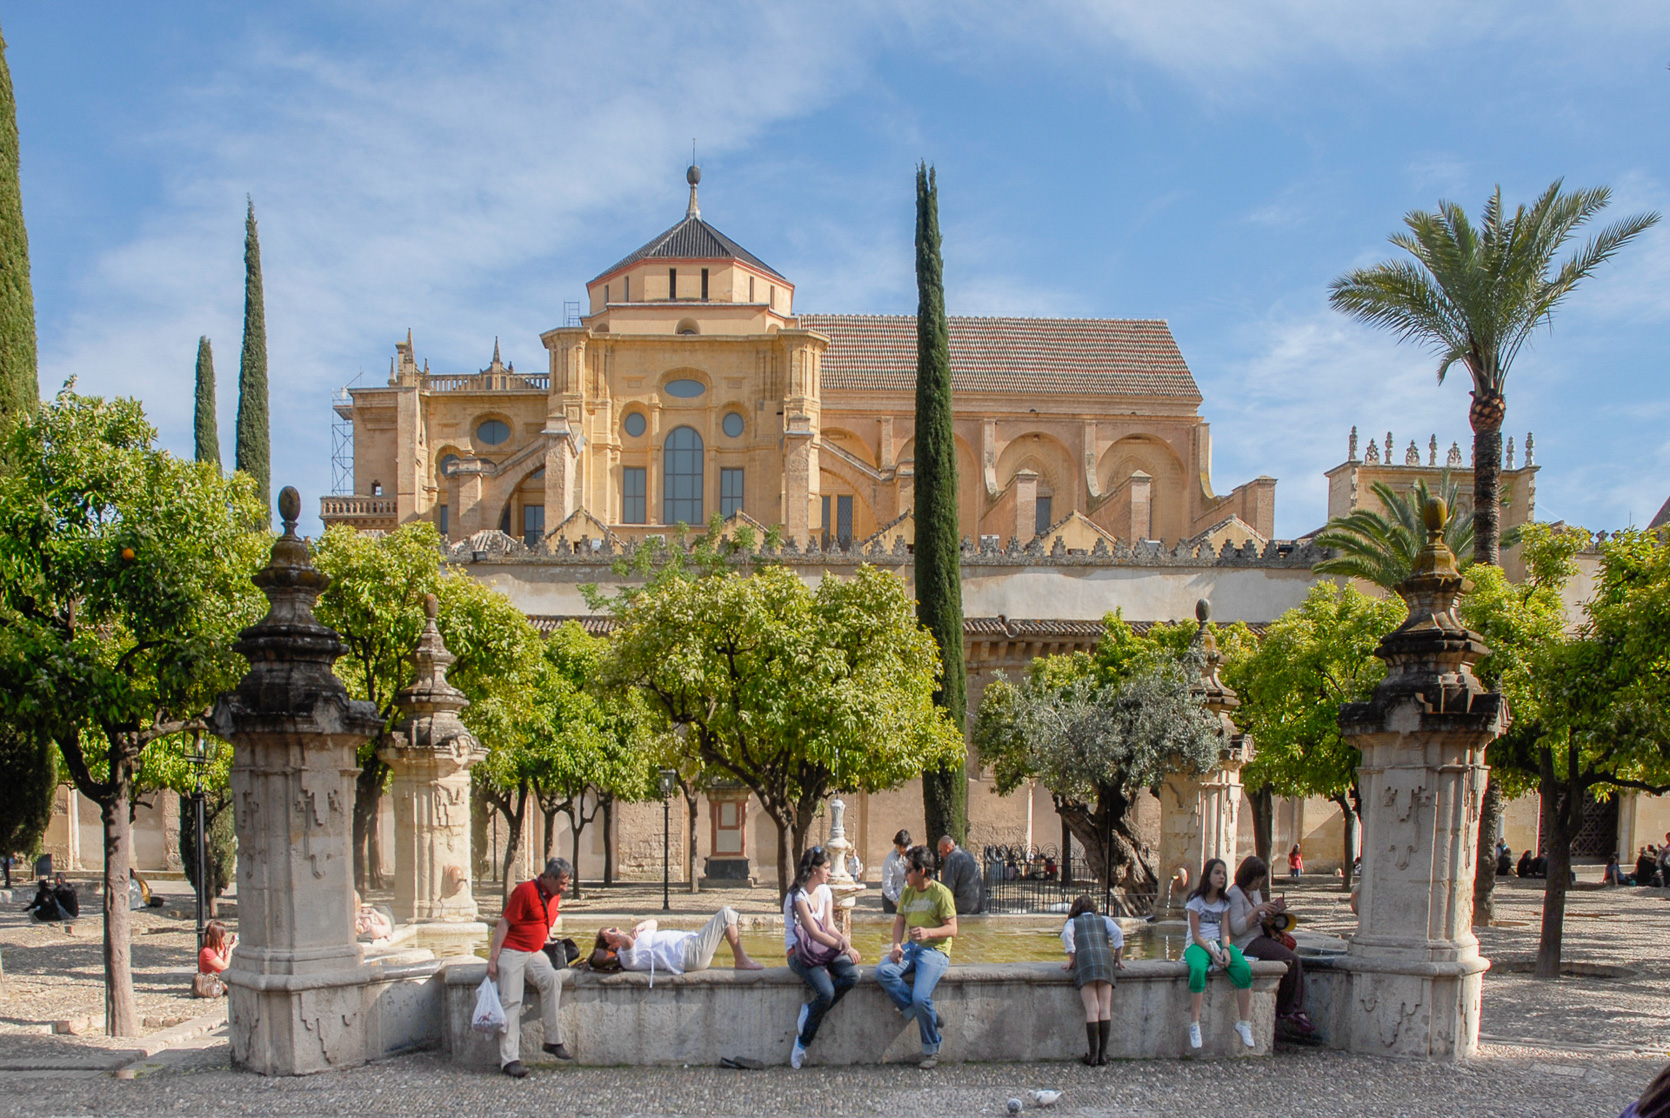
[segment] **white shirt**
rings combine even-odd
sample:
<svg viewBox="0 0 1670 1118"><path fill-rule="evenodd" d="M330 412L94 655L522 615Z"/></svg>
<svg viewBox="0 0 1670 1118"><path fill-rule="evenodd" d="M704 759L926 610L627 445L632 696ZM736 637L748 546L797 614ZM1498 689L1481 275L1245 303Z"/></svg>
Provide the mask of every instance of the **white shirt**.
<svg viewBox="0 0 1670 1118"><path fill-rule="evenodd" d="M895 847L886 857L882 869L882 896L896 905L906 884L905 872L906 868L904 859Z"/></svg>
<svg viewBox="0 0 1670 1118"><path fill-rule="evenodd" d="M796 898L805 896L810 913L826 925L830 924L833 899L829 885L819 885L809 893L804 890L791 890L784 902L785 952L793 950L798 939L795 906Z"/></svg>
<svg viewBox="0 0 1670 1118"><path fill-rule="evenodd" d="M1228 900L1221 896L1216 902L1208 903L1200 895L1190 899L1186 904L1186 910L1199 914L1199 937L1208 942L1216 942L1221 940L1221 925L1229 906Z"/></svg>
<svg viewBox="0 0 1670 1118"><path fill-rule="evenodd" d="M1105 923L1111 949L1117 951L1124 946L1123 932L1117 922L1110 917L1104 915L1102 918ZM1071 955L1076 953L1074 925L1077 919L1068 919L1060 935L1066 954Z"/></svg>
<svg viewBox="0 0 1670 1118"><path fill-rule="evenodd" d="M656 930L640 933L635 937L633 945L618 952L618 958L623 969L635 971L664 971L675 975L682 974L686 945L698 933L690 931Z"/></svg>

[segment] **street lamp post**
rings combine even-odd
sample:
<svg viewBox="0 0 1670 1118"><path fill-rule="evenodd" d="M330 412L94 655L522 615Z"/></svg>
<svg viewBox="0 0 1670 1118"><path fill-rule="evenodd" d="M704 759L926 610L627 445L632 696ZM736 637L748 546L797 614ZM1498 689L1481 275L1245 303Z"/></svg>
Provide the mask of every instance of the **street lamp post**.
<svg viewBox="0 0 1670 1118"><path fill-rule="evenodd" d="M677 772L671 769L660 769L659 774L659 784L664 810L663 845L663 911L670 911L670 798L677 784Z"/></svg>

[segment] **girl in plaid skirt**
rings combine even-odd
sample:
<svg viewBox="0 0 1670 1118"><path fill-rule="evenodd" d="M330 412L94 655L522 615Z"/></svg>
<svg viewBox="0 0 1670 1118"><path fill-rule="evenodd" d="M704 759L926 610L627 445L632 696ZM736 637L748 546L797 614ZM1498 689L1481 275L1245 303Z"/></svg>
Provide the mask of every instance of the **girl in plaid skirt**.
<svg viewBox="0 0 1670 1118"><path fill-rule="evenodd" d="M1113 984L1116 972L1122 969L1123 934L1118 924L1111 918L1097 914L1094 902L1088 894L1081 894L1073 903L1061 936L1068 958L1063 969L1073 972L1085 1013L1087 1052L1082 1061L1090 1066L1105 1065L1110 1032Z"/></svg>

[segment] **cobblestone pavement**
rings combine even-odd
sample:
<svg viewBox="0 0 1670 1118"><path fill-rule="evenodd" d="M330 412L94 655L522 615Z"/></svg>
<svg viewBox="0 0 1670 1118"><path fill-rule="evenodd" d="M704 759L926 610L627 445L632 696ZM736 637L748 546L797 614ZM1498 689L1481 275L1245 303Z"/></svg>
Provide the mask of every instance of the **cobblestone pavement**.
<svg viewBox="0 0 1670 1118"><path fill-rule="evenodd" d="M1310 1048L1278 1048L1276 1055L1230 1068L1225 1062L1137 1061L1091 1070L1075 1063L946 1065L931 1073L904 1066L734 1072L706 1068L609 1069L539 1068L525 1081L456 1069L436 1054L420 1054L302 1079L268 1080L229 1069L223 1031L130 1066L132 1081L109 1075L115 1041L91 1049L92 1038L0 1036L1 1115L334 1115L521 1114L542 1111L613 1118L642 1114L998 1115L1007 1099L1043 1086L1063 1090L1056 1114L1147 1116L1213 1114L1251 1106L1274 1115L1568 1116L1617 1114L1670 1059L1670 959L1662 958L1665 890L1580 891L1572 895L1566 939L1567 961L1619 968L1613 977L1575 977L1543 983L1511 968L1534 956L1541 893L1513 882L1499 893L1501 924L1480 936L1496 966L1486 977L1482 1043L1478 1058L1455 1068L1387 1061ZM1309 885L1288 891L1311 929L1349 933L1353 917L1332 891ZM13 1047L28 1040L32 1058Z"/></svg>

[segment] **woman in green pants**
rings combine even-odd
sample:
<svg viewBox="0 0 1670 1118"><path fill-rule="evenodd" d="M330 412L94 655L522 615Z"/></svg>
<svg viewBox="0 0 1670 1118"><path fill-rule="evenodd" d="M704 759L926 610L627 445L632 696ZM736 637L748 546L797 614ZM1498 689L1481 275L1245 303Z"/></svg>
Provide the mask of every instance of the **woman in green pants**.
<svg viewBox="0 0 1670 1118"><path fill-rule="evenodd" d="M1245 1047L1254 1047L1250 1018L1252 970L1242 954L1230 941L1227 917L1229 903L1227 898L1228 872L1224 860L1211 858L1204 866L1196 888L1190 895L1185 906L1188 915L1189 941L1183 956L1189 970L1189 988L1191 992L1189 1038L1191 1049L1202 1048L1200 1018L1209 967L1225 969L1236 989L1239 1015L1235 1028Z"/></svg>

